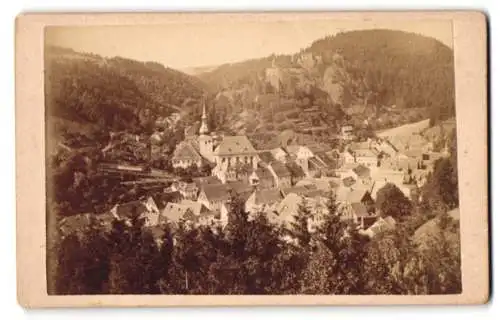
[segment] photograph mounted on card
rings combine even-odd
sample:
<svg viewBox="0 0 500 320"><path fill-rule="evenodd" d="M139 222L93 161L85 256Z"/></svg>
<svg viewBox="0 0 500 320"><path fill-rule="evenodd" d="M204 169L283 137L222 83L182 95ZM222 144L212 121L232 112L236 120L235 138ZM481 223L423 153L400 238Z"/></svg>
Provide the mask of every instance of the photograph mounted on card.
<svg viewBox="0 0 500 320"><path fill-rule="evenodd" d="M407 12L293 13L22 14L16 20L17 233L18 301L24 307L311 305L422 304L481 304L489 300L487 153L486 16L476 12Z"/></svg>

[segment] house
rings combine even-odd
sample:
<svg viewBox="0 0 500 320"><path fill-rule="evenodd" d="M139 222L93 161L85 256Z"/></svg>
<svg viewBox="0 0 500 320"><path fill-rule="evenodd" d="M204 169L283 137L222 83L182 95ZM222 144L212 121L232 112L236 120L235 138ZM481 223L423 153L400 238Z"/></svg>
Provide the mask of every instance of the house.
<svg viewBox="0 0 500 320"><path fill-rule="evenodd" d="M274 159L282 163L286 163L288 159L288 154L283 148L279 147L271 150L270 151Z"/></svg>
<svg viewBox="0 0 500 320"><path fill-rule="evenodd" d="M307 170L306 172L308 176L316 177L320 177L325 171L328 168L325 163L318 158L316 157L312 157L314 158L309 158L307 164Z"/></svg>
<svg viewBox="0 0 500 320"><path fill-rule="evenodd" d="M274 187L280 188L284 188L291 187L292 185L292 175L288 168L281 162L277 160L275 160L270 163L268 168L272 175L274 180Z"/></svg>
<svg viewBox="0 0 500 320"><path fill-rule="evenodd" d="M221 215L220 211L207 211L200 214L197 218L197 223L200 225L211 226L221 224Z"/></svg>
<svg viewBox="0 0 500 320"><path fill-rule="evenodd" d="M216 148L214 152L214 157L217 167L222 168L229 168L239 163L242 164L249 164L255 168L256 168L259 158L258 153L246 136L225 136Z"/></svg>
<svg viewBox="0 0 500 320"><path fill-rule="evenodd" d="M177 191L181 194L184 199L188 199L193 200L197 198L199 190L198 186L193 182L177 181L173 183L172 184L170 188L173 191Z"/></svg>
<svg viewBox="0 0 500 320"><path fill-rule="evenodd" d="M240 197L245 201L254 189L251 185L241 182L232 182L225 184L213 184L203 185L199 194L198 202L206 206L209 210L214 211L220 211L223 204L229 202L232 192Z"/></svg>
<svg viewBox="0 0 500 320"><path fill-rule="evenodd" d="M337 169L339 168L341 163L340 159L340 155L335 151L330 151L332 152L319 152L315 154L317 159L321 161L327 168L333 169Z"/></svg>
<svg viewBox="0 0 500 320"><path fill-rule="evenodd" d="M314 153L305 146L293 145L291 145L286 147L287 152L297 164L302 165L300 164L310 158L314 157Z"/></svg>
<svg viewBox="0 0 500 320"><path fill-rule="evenodd" d="M343 164L352 164L356 163L356 159L353 151L349 150L345 150L342 154L342 160Z"/></svg>
<svg viewBox="0 0 500 320"><path fill-rule="evenodd" d="M298 195L301 196L309 197L317 195L324 195L324 191L318 190L316 186L311 184L306 184L308 185L299 186L295 186L288 188L284 188L280 189L280 193L281 192L283 197L285 197L290 194L293 193Z"/></svg>
<svg viewBox="0 0 500 320"><path fill-rule="evenodd" d="M353 151L355 159L355 163L362 164L368 167L377 167L381 164L380 163L379 153L371 149L357 149Z"/></svg>
<svg viewBox="0 0 500 320"><path fill-rule="evenodd" d="M371 184L372 179L371 178L371 169L361 164L352 169L352 170L356 177L356 179L360 181L364 184Z"/></svg>
<svg viewBox="0 0 500 320"><path fill-rule="evenodd" d="M202 204L206 206L209 210L214 211L219 211L222 205L227 202L230 198L230 190L227 185L223 184L208 184L202 186L197 201Z"/></svg>
<svg viewBox="0 0 500 320"><path fill-rule="evenodd" d="M152 197L157 206L160 211L162 211L168 203L177 203L181 201L183 197L181 193L178 191L166 191L168 192L164 192L153 194Z"/></svg>
<svg viewBox="0 0 500 320"><path fill-rule="evenodd" d="M365 235L371 238L375 237L375 236L384 232L394 230L396 226L396 221L390 216L386 216L388 217L379 217L371 226L366 229L360 229L359 232L360 234Z"/></svg>
<svg viewBox="0 0 500 320"><path fill-rule="evenodd" d="M250 195L245 203L245 210L251 214L254 214L260 212L266 212L273 211L283 198L281 192L277 189L260 189L255 191Z"/></svg>
<svg viewBox="0 0 500 320"><path fill-rule="evenodd" d="M264 167L264 164L260 165L259 165L257 169L253 171L249 178L249 183L254 186L258 186L259 188L266 189L273 188L275 184L275 179L272 172L268 169L268 165Z"/></svg>
<svg viewBox="0 0 500 320"><path fill-rule="evenodd" d="M340 132L341 139L345 141L352 141L354 137L353 132L353 126L351 125L345 125L341 127Z"/></svg>
<svg viewBox="0 0 500 320"><path fill-rule="evenodd" d="M370 226L376 221L377 217L373 211L371 213L365 204L361 202L355 202L353 203L349 203L341 209L341 218L347 220L351 221L360 226L360 228L365 229Z"/></svg>
<svg viewBox="0 0 500 320"><path fill-rule="evenodd" d="M329 193L339 187L339 183L338 179L332 178L307 178L300 181L295 185L297 187L306 186L312 186L317 189L325 192L323 193L325 194Z"/></svg>
<svg viewBox="0 0 500 320"><path fill-rule="evenodd" d="M148 197L147 199L134 201L126 203L120 204L115 205L110 211L111 215L118 220L123 220L129 222L133 219L140 219L145 218L145 226L157 225L160 213L158 208L152 197Z"/></svg>
<svg viewBox="0 0 500 320"><path fill-rule="evenodd" d="M182 220L188 222L193 223L197 220L197 215L193 211L193 207L188 204L178 203L169 203L164 209L161 213L159 220L160 224L170 223L174 223L174 224L178 223ZM201 214L201 209L200 212Z"/></svg>
<svg viewBox="0 0 500 320"><path fill-rule="evenodd" d="M327 202L326 198L316 198L304 197L294 193L289 193L277 206L275 212L276 215L275 220L286 228L290 228L295 219L300 205L305 202L307 208L311 211L312 215L309 221L309 230L312 231L323 221L323 216L328 213Z"/></svg>
<svg viewBox="0 0 500 320"><path fill-rule="evenodd" d="M172 158L172 166L175 168L182 168L186 169L192 166L201 167L203 163L203 158L195 148L189 141L183 141L177 145L174 151Z"/></svg>

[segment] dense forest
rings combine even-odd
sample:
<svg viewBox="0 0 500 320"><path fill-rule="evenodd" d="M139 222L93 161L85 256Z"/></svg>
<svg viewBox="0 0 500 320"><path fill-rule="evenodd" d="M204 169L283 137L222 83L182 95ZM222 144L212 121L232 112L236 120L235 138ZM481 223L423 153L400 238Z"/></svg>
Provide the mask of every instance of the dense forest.
<svg viewBox="0 0 500 320"><path fill-rule="evenodd" d="M46 114L49 119L55 118L60 124L54 134L62 136L62 141L72 143L71 134L87 136L96 131L108 133L112 131L124 131L141 134L151 132L153 124L156 120L182 108L187 101L200 99L203 94L203 84L196 78L153 62L141 62L118 57L106 58L97 55L78 53L68 49L56 47L47 47L45 51L45 70Z"/></svg>
<svg viewBox="0 0 500 320"><path fill-rule="evenodd" d="M193 226L183 221L175 225L166 224L156 229L146 228L140 219L133 219L130 224L115 220L109 229L98 224L97 219L75 234L54 237L49 243L48 262L51 271L48 280L50 294L450 294L461 292L460 249L459 221L449 216L448 211L458 207L458 191L456 177L456 152L452 149L452 157L438 161L424 191L422 203L410 202L395 185L388 184L378 191L375 205L382 217L391 216L397 221L397 229L384 231L371 239L365 238L348 223L339 218L339 208L332 194L328 200L328 210L319 227L313 231L309 228L309 218L317 213L303 203L288 228L272 225L264 213L250 217L244 210L243 203L236 195L231 197L229 219L227 227ZM431 222L425 234L419 231Z"/></svg>

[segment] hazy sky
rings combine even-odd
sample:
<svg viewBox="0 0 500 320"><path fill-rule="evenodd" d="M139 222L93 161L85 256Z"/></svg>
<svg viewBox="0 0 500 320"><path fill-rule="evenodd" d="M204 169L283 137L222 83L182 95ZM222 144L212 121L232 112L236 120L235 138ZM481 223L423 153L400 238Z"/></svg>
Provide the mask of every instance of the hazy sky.
<svg viewBox="0 0 500 320"><path fill-rule="evenodd" d="M451 47L453 39L451 21L425 20L417 21L377 21L377 26L372 22L339 22L331 20L321 20L266 22L240 22L201 23L154 25L116 26L51 27L46 29L46 43L72 48L77 51L95 53L108 57L119 56L144 61L155 61L176 69L203 66L209 66L267 56L273 53L294 53L310 45L314 40L343 31L378 28L395 29L417 33L435 38Z"/></svg>

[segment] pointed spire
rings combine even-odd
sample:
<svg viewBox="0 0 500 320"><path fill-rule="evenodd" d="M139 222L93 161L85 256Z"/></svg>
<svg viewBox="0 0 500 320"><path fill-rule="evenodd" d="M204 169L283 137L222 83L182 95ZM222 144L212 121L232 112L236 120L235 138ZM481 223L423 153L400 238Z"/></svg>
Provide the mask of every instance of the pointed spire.
<svg viewBox="0 0 500 320"><path fill-rule="evenodd" d="M202 101L203 107L200 130L199 131L200 135L204 135L209 133L207 122L206 107L205 98L203 98L203 103Z"/></svg>

